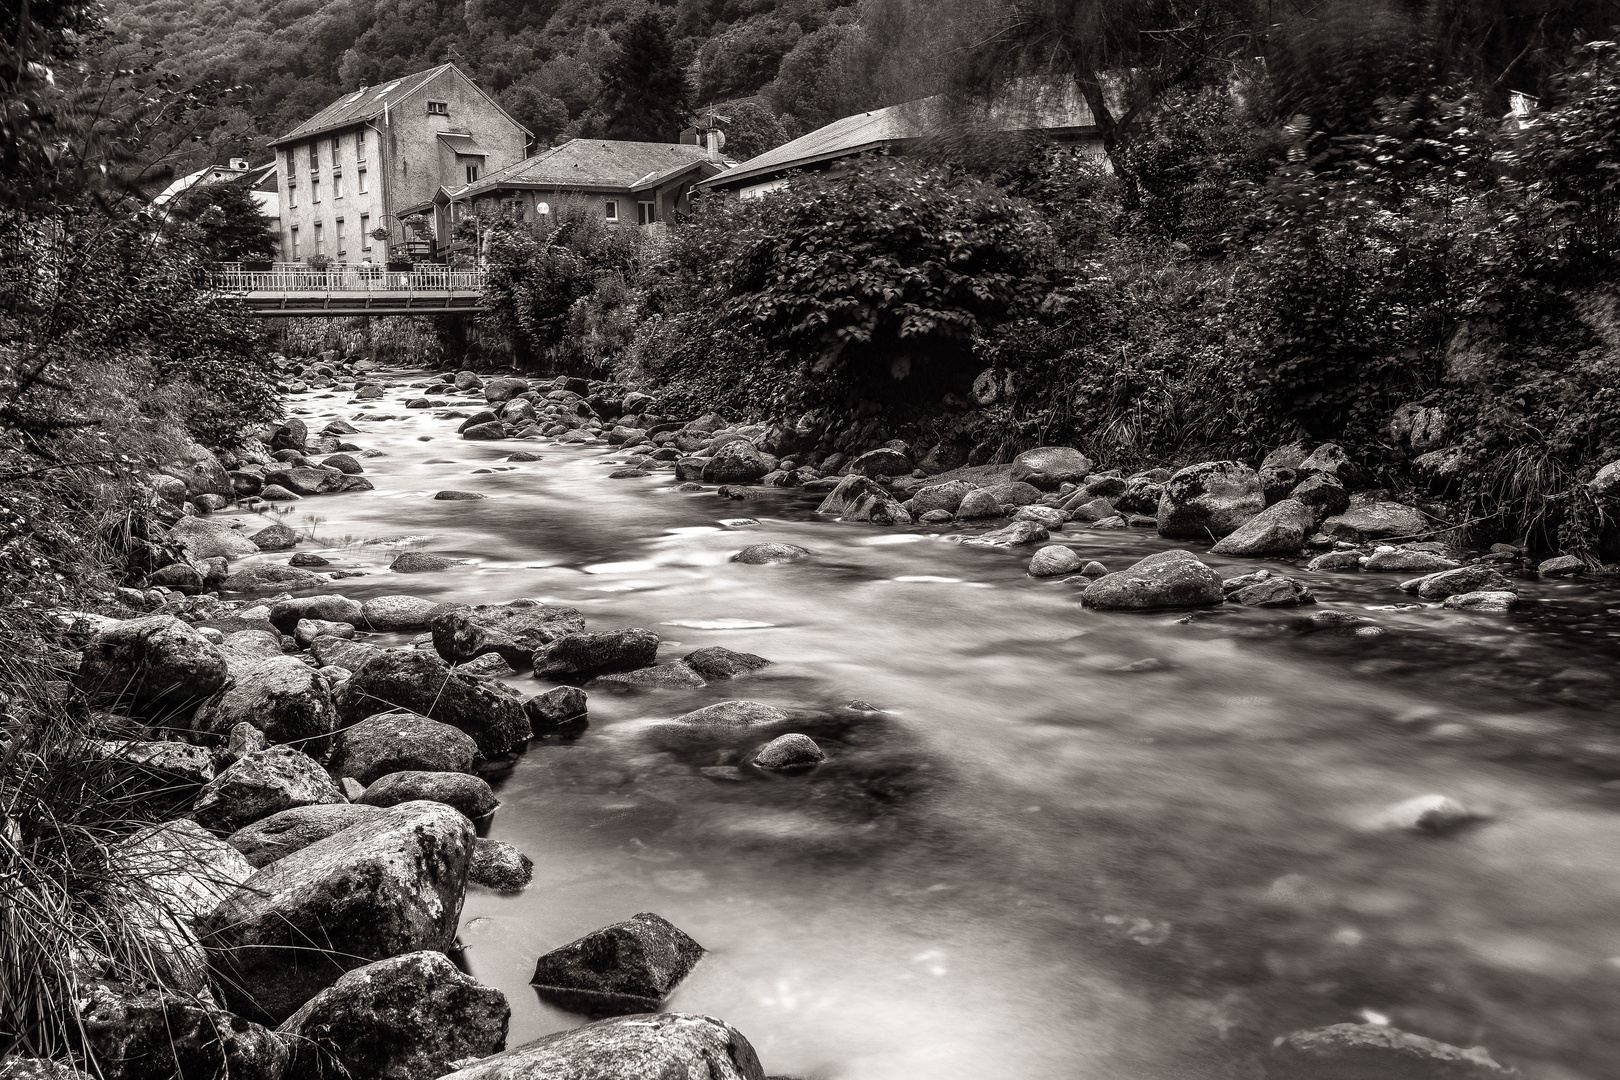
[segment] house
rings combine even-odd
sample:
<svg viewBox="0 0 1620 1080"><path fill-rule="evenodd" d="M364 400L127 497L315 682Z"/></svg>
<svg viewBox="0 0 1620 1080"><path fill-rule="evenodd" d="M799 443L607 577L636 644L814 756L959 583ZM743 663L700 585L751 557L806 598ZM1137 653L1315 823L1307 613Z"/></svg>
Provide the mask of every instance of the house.
<svg viewBox="0 0 1620 1080"><path fill-rule="evenodd" d="M441 188L464 186L523 159L531 134L452 63L347 94L272 144L277 156L284 259L296 262L321 258L332 263L384 263L410 249L401 208L428 202Z"/></svg>
<svg viewBox="0 0 1620 1080"><path fill-rule="evenodd" d="M152 200L152 206L162 209L185 192L199 185L238 180L248 182L250 196L269 221L268 226L279 257L282 234L274 164L252 169L246 159L234 158L227 165L211 165L176 179Z"/></svg>
<svg viewBox="0 0 1620 1080"><path fill-rule="evenodd" d="M456 190L444 190L436 201L436 228L445 229L469 209L506 209L531 222L548 216L562 199L579 200L609 223L646 225L672 220L675 214L689 209L689 192L700 181L724 172L732 163L720 156L716 139L706 145L572 139Z"/></svg>
<svg viewBox="0 0 1620 1080"><path fill-rule="evenodd" d="M790 174L798 171L824 169L866 153L912 153L934 144L962 122L942 97L935 96L845 117L755 157L698 185L700 191L722 191L753 199L785 185ZM1098 157L1103 157L1102 137L1088 105L1072 82L1058 87L1037 80L1018 80L993 106L967 119L968 123L1001 135L1036 133L1054 141L1073 144Z"/></svg>

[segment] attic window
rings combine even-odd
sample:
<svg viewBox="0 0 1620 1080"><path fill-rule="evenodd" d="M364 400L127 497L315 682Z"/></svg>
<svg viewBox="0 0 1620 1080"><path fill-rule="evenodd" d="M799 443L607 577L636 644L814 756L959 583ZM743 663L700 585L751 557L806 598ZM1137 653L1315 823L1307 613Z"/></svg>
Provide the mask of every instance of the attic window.
<svg viewBox="0 0 1620 1080"><path fill-rule="evenodd" d="M449 116L449 102L428 100L426 104L426 110L429 115Z"/></svg>
<svg viewBox="0 0 1620 1080"><path fill-rule="evenodd" d="M381 88L378 92L379 94L386 93L392 90L399 85L399 81L396 80Z"/></svg>

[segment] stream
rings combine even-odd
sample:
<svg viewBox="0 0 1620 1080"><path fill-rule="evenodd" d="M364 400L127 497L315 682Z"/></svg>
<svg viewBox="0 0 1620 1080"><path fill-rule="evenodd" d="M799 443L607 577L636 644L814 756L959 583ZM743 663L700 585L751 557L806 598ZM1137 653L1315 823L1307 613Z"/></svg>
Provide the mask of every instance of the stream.
<svg viewBox="0 0 1620 1080"><path fill-rule="evenodd" d="M1406 605L1397 574L1304 574L1290 561L1203 558L1227 577L1267 566L1305 579L1320 605L1373 617L1382 636L1302 631L1300 611L1244 609L1123 614L1082 609L1084 579L1034 580L1024 574L1033 547L1004 551L955 545L942 529L891 529L817 519L818 494L758 487L746 501L678 491L672 471L609 481L614 447L533 441L463 442L440 410L404 410L411 373L390 373L383 401L315 392L293 402L313 433L337 417L355 423L372 492L315 497L273 511L337 568L369 571L325 588L359 599L399 592L476 605L532 597L581 609L593 630L645 626L662 636L661 662L711 644L763 655L774 664L734 682L632 694L590 686L589 727L575 738L537 740L493 781L502 804L488 832L534 858L534 883L515 897L469 890L460 931L469 969L512 1001L510 1047L584 1021L540 1002L527 982L539 954L642 910L664 915L709 950L666 1008L723 1017L750 1038L769 1074L817 1080L1211 1080L1252 1076L1251 1055L1288 1030L1337 1022L1380 1022L1461 1046L1481 1045L1534 1080L1620 1079L1620 687L1620 592L1581 580L1526 581L1511 616ZM730 697L787 709L828 753L812 774L776 777L743 765L754 745L694 748L660 745L652 723ZM1437 792L1483 815L1473 826L1440 837L1377 827L1386 807ZM1139 530L1065 532L1060 539L1114 570L1176 543ZM755 566L728 561L745 544L797 543L815 554L802 564ZM464 559L449 571L404 575L385 568L405 548ZM446 487L483 493L482 501L434 501ZM508 681L528 694L550 687L524 673ZM482 399L454 396L444 406L475 412ZM543 460L506 463L521 448Z"/></svg>

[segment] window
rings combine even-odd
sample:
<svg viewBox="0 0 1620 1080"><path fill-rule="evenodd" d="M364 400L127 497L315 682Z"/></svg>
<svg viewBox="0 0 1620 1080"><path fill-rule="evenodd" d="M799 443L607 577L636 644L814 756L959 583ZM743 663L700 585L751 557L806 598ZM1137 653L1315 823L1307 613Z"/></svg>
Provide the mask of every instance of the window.
<svg viewBox="0 0 1620 1080"><path fill-rule="evenodd" d="M336 218L334 225L334 235L336 252L340 257L346 253L345 234L345 223L343 218Z"/></svg>
<svg viewBox="0 0 1620 1080"><path fill-rule="evenodd" d="M295 262L300 261L299 234L299 229L293 226L290 230L289 248L291 253L291 259Z"/></svg>
<svg viewBox="0 0 1620 1080"><path fill-rule="evenodd" d="M364 167L360 167L357 171L357 191L362 194L367 193L368 189L368 170Z"/></svg>
<svg viewBox="0 0 1620 1080"><path fill-rule="evenodd" d="M312 203L321 203L319 178L312 176L310 186Z"/></svg>
<svg viewBox="0 0 1620 1080"><path fill-rule="evenodd" d="M426 110L429 115L449 116L449 104L446 102L429 100L426 104Z"/></svg>
<svg viewBox="0 0 1620 1080"><path fill-rule="evenodd" d="M296 180L296 159L293 151L290 150L285 153L285 167L289 185L293 184Z"/></svg>
<svg viewBox="0 0 1620 1080"><path fill-rule="evenodd" d="M465 168L466 183L470 184L476 181L479 177L479 166L475 164L467 164Z"/></svg>
<svg viewBox="0 0 1620 1080"><path fill-rule="evenodd" d="M340 167L341 135L334 135L331 142L331 157L334 169Z"/></svg>
<svg viewBox="0 0 1620 1080"><path fill-rule="evenodd" d="M324 245L323 228L321 223L315 223L313 227L314 231L314 242L315 254L318 256L324 254Z"/></svg>
<svg viewBox="0 0 1620 1080"><path fill-rule="evenodd" d="M369 215L361 215L359 221L361 248L364 251L370 251L372 247L372 238L370 234L369 219Z"/></svg>
<svg viewBox="0 0 1620 1080"><path fill-rule="evenodd" d="M341 172L334 168L333 175L333 198L342 198L344 195L343 176Z"/></svg>
<svg viewBox="0 0 1620 1080"><path fill-rule="evenodd" d="M319 169L319 153L318 144L312 142L309 147L309 158L310 168L312 173Z"/></svg>
<svg viewBox="0 0 1620 1080"><path fill-rule="evenodd" d="M289 176L288 183L288 202L289 208L296 208L298 204L297 201L297 186L295 177Z"/></svg>
<svg viewBox="0 0 1620 1080"><path fill-rule="evenodd" d="M606 220L614 222L618 221L618 204L616 200L605 200L605 216Z"/></svg>
<svg viewBox="0 0 1620 1080"><path fill-rule="evenodd" d="M649 201L639 201L637 205L638 213L638 224L644 225L656 222L656 203Z"/></svg>
<svg viewBox="0 0 1620 1080"><path fill-rule="evenodd" d="M356 150L357 162L363 164L367 159L367 138L365 130L357 133L356 140Z"/></svg>

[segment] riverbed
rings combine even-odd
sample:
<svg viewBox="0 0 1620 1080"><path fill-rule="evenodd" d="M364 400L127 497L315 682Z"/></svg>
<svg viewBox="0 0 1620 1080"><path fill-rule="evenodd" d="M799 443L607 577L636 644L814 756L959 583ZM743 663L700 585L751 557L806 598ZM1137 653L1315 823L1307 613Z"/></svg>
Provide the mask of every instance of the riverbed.
<svg viewBox="0 0 1620 1080"><path fill-rule="evenodd" d="M645 626L662 636L661 661L713 644L768 657L770 668L706 688L620 694L590 686L589 728L575 737L541 739L492 778L502 803L489 832L534 858L534 883L516 897L470 891L460 932L469 969L512 1001L511 1045L583 1022L538 1000L527 982L539 954L641 910L668 917L709 951L667 1008L722 1017L750 1038L770 1074L821 1080L1155 1080L1247 1077L1251 1053L1290 1029L1334 1022L1382 1022L1455 1044L1483 1045L1536 1080L1620 1078L1620 804L1615 662L1620 652L1620 593L1582 580L1524 581L1517 613L1485 615L1411 604L1394 574L1302 574L1291 562L1203 557L1226 577L1266 567L1302 576L1325 608L1371 617L1382 636L1304 632L1299 611L1240 609L1122 615L1081 608L1082 578L1037 581L1024 574L1030 553L958 546L944 530L884 528L817 519L818 494L756 487L746 501L678 491L673 472L607 480L622 455L604 444L461 441L443 410L405 410L405 378L376 403L316 391L292 403L314 432L335 417L355 423L374 491L310 498L277 512L336 568L369 571L328 587L356 598L403 592L469 604L531 598L580 608L593 630ZM733 697L787 709L828 753L809 776L772 776L745 766L746 746L672 748L658 741L653 722ZM1443 793L1482 815L1478 824L1438 837L1378 827L1378 814L1405 799ZM1113 570L1177 544L1140 529L1066 532L1058 538ZM803 545L814 557L792 566L731 563L742 546L767 540ZM389 574L388 561L410 548L463 560L443 573ZM483 493L479 501L434 501L443 488ZM509 680L528 694L551 686L524 674ZM540 453L539 462L506 462L517 449Z"/></svg>

